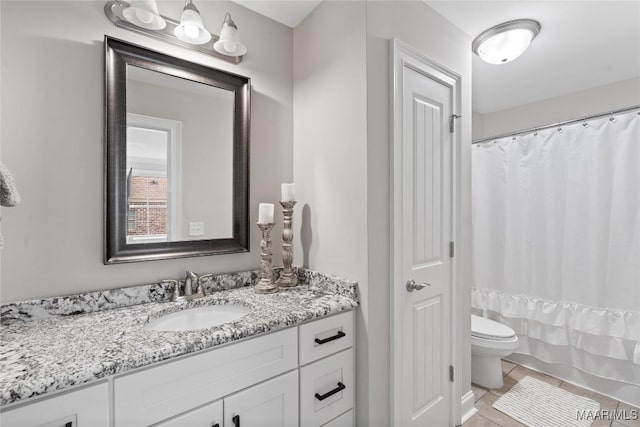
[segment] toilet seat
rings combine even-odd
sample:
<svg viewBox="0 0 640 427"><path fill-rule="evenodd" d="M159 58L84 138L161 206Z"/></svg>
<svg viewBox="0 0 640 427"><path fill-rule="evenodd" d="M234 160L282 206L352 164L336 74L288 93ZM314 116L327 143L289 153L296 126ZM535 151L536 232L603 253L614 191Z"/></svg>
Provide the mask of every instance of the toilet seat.
<svg viewBox="0 0 640 427"><path fill-rule="evenodd" d="M485 340L498 341L512 341L516 334L514 330L507 326L498 322L489 319L474 315L471 315L471 336Z"/></svg>

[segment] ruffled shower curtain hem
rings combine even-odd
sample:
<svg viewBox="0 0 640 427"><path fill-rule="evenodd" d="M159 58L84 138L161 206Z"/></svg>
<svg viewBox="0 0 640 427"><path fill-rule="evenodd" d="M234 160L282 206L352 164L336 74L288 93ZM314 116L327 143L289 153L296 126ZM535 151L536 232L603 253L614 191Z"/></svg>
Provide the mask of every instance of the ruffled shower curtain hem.
<svg viewBox="0 0 640 427"><path fill-rule="evenodd" d="M592 307L574 303L550 301L525 295L511 295L495 290L474 288L472 292L472 305L474 313L502 322L514 329L519 338L519 347L517 352L530 355L548 363L564 363L595 376L612 379L640 387L640 312L626 311Z"/></svg>

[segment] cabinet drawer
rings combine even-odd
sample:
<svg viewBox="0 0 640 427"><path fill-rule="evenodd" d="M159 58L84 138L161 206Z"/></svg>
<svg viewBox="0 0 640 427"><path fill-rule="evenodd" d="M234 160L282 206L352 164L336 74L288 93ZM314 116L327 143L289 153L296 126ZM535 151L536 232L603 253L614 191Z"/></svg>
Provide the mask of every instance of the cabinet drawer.
<svg viewBox="0 0 640 427"><path fill-rule="evenodd" d="M353 407L355 387L353 364L353 350L349 349L306 366L300 369L300 418L302 426L321 426Z"/></svg>
<svg viewBox="0 0 640 427"><path fill-rule="evenodd" d="M254 384L295 368L297 364L297 332L295 327L284 330L235 344L205 352L138 372L118 377L114 381L114 412L115 426L147 426L170 418Z"/></svg>
<svg viewBox="0 0 640 427"><path fill-rule="evenodd" d="M76 391L61 394L0 413L0 425L10 427L31 427L35 426L50 427L109 427L109 399L108 386L105 382Z"/></svg>
<svg viewBox="0 0 640 427"><path fill-rule="evenodd" d="M158 424L153 427L223 427L223 401L221 399L217 401L173 418L169 420Z"/></svg>
<svg viewBox="0 0 640 427"><path fill-rule="evenodd" d="M354 427L354 417L353 410L349 410L349 411L341 415L335 419L323 425L323 427Z"/></svg>
<svg viewBox="0 0 640 427"><path fill-rule="evenodd" d="M354 338L353 315L353 311L344 313L305 324L300 326L299 344L300 348L300 364L303 365L348 348L352 346Z"/></svg>

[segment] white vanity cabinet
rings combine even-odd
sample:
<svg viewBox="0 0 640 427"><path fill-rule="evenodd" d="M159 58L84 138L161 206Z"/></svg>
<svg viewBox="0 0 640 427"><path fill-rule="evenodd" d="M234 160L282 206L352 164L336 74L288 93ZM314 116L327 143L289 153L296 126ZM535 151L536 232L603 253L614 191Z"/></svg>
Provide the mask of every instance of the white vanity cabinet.
<svg viewBox="0 0 640 427"><path fill-rule="evenodd" d="M211 427L324 426L345 427L354 425L353 408L355 397L354 354L354 312L349 311L264 335L174 359L113 377L102 383L5 410L0 415L3 427L144 427Z"/></svg>
<svg viewBox="0 0 640 427"><path fill-rule="evenodd" d="M57 394L52 397L14 408L0 414L0 426L6 427L109 427L109 397L107 381L101 383L76 390Z"/></svg>
<svg viewBox="0 0 640 427"><path fill-rule="evenodd" d="M161 422L238 391L298 367L297 328L293 327L233 344L182 358L114 378L114 413L115 427L147 426Z"/></svg>

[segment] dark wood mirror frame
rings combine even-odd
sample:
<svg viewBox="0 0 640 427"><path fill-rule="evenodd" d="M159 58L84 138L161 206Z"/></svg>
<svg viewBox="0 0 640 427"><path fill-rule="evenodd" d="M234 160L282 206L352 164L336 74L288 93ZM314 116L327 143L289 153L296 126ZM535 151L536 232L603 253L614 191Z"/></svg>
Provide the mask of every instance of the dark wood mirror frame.
<svg viewBox="0 0 640 427"><path fill-rule="evenodd" d="M104 264L110 264L245 252L249 252L249 226L248 215L249 193L249 141L250 119L250 79L242 76L179 59L110 37L105 36L105 90L104 217ZM232 238L204 240L126 244L126 216L127 208L126 191L127 181L126 176L127 92L127 64L231 91L234 95L233 158L233 172L232 207L233 211Z"/></svg>

